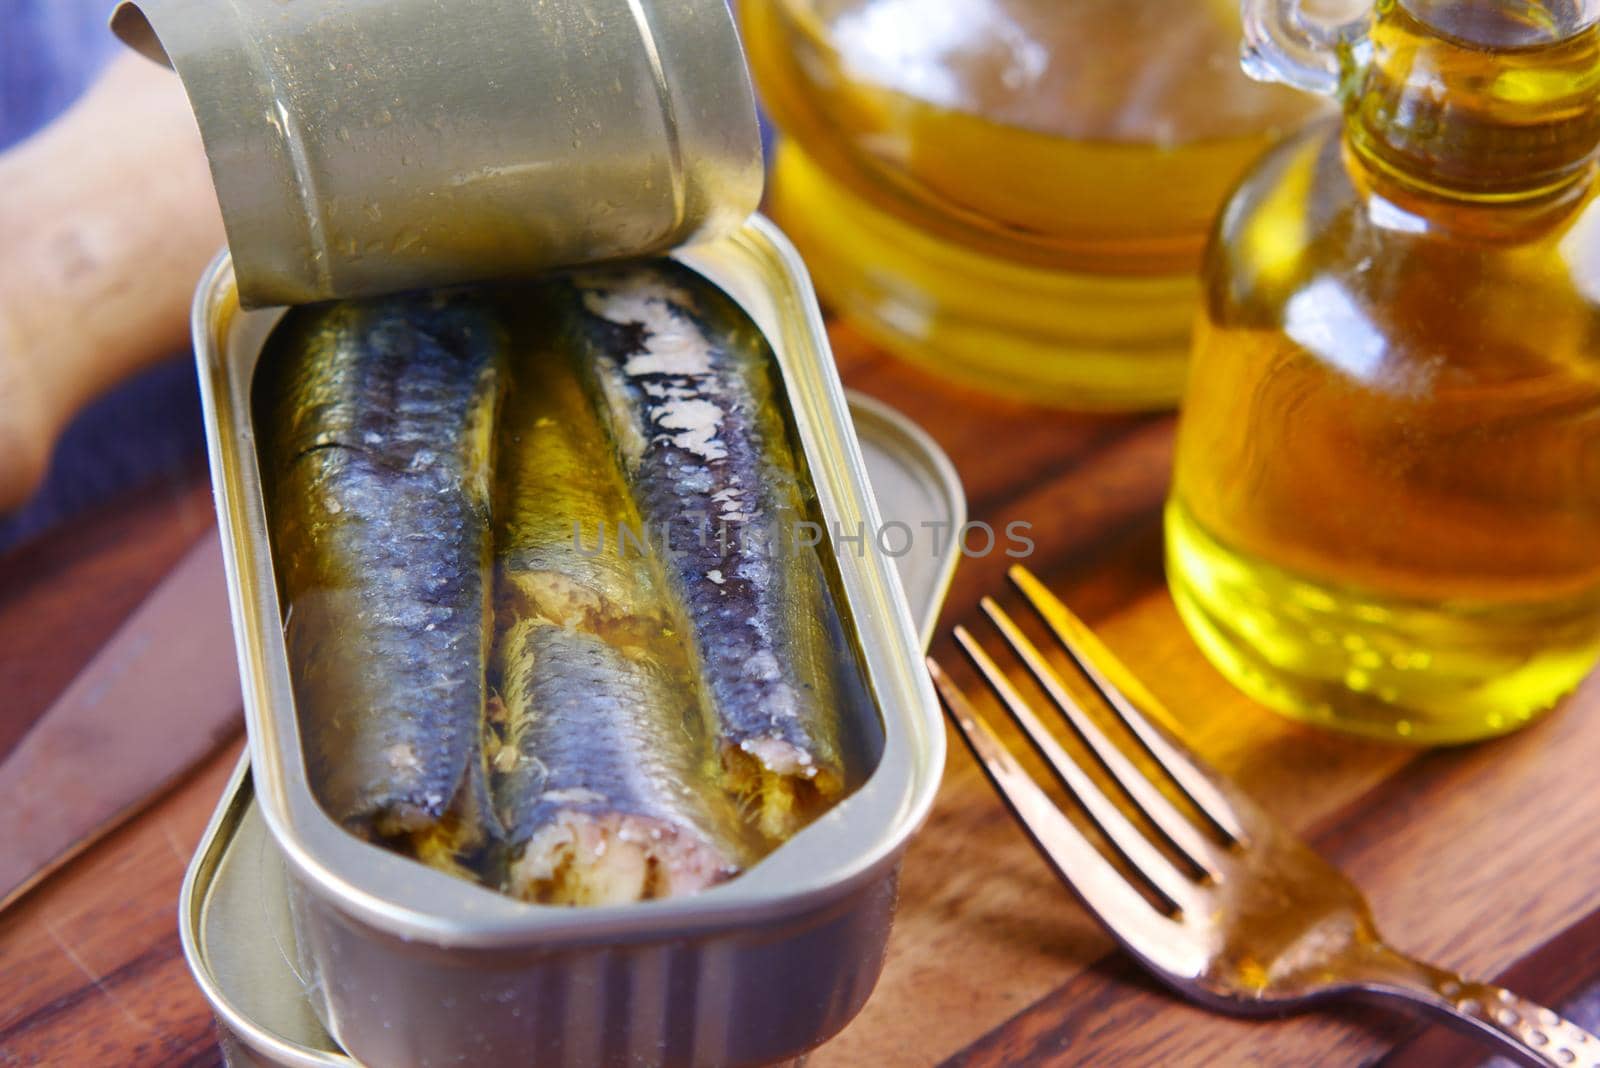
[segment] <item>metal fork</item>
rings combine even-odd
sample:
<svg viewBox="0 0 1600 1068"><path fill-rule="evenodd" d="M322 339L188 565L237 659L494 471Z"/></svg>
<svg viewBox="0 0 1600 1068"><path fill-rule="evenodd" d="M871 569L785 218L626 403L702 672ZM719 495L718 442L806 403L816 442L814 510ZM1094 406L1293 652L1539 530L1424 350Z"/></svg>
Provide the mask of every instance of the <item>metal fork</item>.
<svg viewBox="0 0 1600 1068"><path fill-rule="evenodd" d="M1094 695L1133 738L1137 761L1116 744L1016 623L989 597L981 607L1101 766L1094 775L1065 751L995 662L962 626L954 637L1108 848L1104 853L1033 780L932 657L927 663L952 719L999 792L1055 871L1122 947L1178 993L1213 1010L1244 1015L1285 1014L1339 998L1404 1001L1427 1010L1529 1066L1600 1068L1600 1039L1544 1008L1497 986L1469 981L1392 949L1379 936L1364 897L1348 879L1195 755L1160 723L1168 714L1081 621L1020 565L1009 576L1073 659ZM1096 779L1116 783L1109 792Z"/></svg>

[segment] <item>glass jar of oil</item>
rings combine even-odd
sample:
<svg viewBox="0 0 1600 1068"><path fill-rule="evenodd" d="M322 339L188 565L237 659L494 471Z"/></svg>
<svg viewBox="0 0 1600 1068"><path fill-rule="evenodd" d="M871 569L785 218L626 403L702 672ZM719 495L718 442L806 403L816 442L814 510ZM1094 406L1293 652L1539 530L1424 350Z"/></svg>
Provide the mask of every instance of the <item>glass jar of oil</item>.
<svg viewBox="0 0 1600 1068"><path fill-rule="evenodd" d="M803 252L824 298L885 346L938 372L1034 401L1081 407L1130 408L1172 405L1181 391L1205 235L1229 187L1254 157L1323 104L1288 88L1253 83L1238 70L1239 11L1235 0L738 0L747 49L764 104L785 136L776 152L769 209Z"/></svg>
<svg viewBox="0 0 1600 1068"><path fill-rule="evenodd" d="M1595 151L1600 139L1600 4L1592 0L1384 0L1349 24L1318 24L1291 10L1296 0L1245 0L1254 72L1340 95L1344 114L1277 147L1246 178L1224 211L1204 264L1204 294L1167 518L1169 580L1182 615L1212 661L1245 691L1296 717L1368 735L1426 743L1464 742L1517 728L1571 690L1600 655L1600 206L1596 206Z"/></svg>

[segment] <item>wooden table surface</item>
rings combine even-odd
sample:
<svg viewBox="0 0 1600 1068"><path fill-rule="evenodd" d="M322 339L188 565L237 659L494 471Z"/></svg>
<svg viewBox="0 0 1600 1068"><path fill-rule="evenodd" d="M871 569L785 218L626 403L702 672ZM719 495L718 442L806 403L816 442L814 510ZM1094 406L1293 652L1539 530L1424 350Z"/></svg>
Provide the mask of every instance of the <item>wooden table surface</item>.
<svg viewBox="0 0 1600 1068"><path fill-rule="evenodd" d="M1469 749L1417 751L1331 737L1274 717L1231 689L1202 658L1180 625L1162 581L1160 512L1173 442L1170 416L1088 417L987 400L921 375L836 329L835 346L847 384L882 398L920 421L953 457L966 485L973 517L996 525L1026 520L1038 547L1029 564L1091 623L1169 705L1199 749L1359 880L1392 941L1445 965L1505 981L1593 1026L1600 965L1600 808L1600 680L1587 686L1562 710L1517 736ZM1434 1065L1475 1063L1477 1050L1401 1015L1357 1009L1262 1023L1222 1019L1173 1001L1127 963L1058 885L1002 808L954 736L941 796L905 861L900 912L882 982L859 1018L806 1062L822 1066L1028 1063L1104 1065ZM175 919L180 879L239 750L235 740L124 826L0 917L0 1065L218 1065L211 1016L182 959ZM203 470L117 502L0 561L0 754L8 748L197 537L214 536ZM948 628L959 621L990 637L976 607L981 594L1001 591L1006 558L967 559L957 574L934 651L955 666Z"/></svg>

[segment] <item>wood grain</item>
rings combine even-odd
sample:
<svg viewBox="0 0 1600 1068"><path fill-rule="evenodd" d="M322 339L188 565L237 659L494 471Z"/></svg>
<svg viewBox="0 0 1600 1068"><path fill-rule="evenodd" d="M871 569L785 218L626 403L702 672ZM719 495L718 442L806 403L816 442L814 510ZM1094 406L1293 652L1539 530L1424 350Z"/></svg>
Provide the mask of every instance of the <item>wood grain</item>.
<svg viewBox="0 0 1600 1068"><path fill-rule="evenodd" d="M1384 929L1398 945L1486 978L1504 972L1530 994L1560 1002L1585 994L1600 976L1600 836L1600 796L1586 788L1600 752L1600 684L1590 683L1564 710L1515 737L1459 750L1424 752L1327 736L1267 713L1229 687L1205 662L1182 629L1162 583L1160 513L1170 461L1172 421L1166 416L1088 417L989 400L913 372L837 329L834 339L846 382L911 414L951 453L966 483L974 520L1031 523L1036 549L1028 563L1091 622L1167 703L1196 747L1348 869L1366 889ZM1121 958L1038 860L955 739L936 811L906 857L900 914L881 984L859 1019L807 1061L811 1066L970 1064L1386 1064L1393 1068L1473 1063L1479 1052L1403 1016L1363 1009L1249 1024L1211 1016L1174 1001ZM174 912L180 870L221 789L229 759L224 754L0 920L0 1064L217 1064L209 1016L177 953ZM142 530L137 548L83 543L55 564L48 584L0 586L0 633L23 634L31 653L34 694L59 688L111 626L77 627L72 614L113 560L121 580L147 589L186 541L186 507L175 498L165 517ZM941 635L959 621L992 640L976 608L980 595L1002 592L1006 557L964 560L943 617ZM946 637L934 649L964 682L972 679ZM1001 599L1039 634L1014 595Z"/></svg>
<svg viewBox="0 0 1600 1068"><path fill-rule="evenodd" d="M214 512L202 465L183 480L146 487L80 516L56 532L0 558L0 695L0 760L203 531L214 525Z"/></svg>
<svg viewBox="0 0 1600 1068"><path fill-rule="evenodd" d="M242 746L235 742L213 756L172 791L57 875L47 885L0 916L0 1065L167 1065L220 1063L209 1009L190 978L180 949L175 908L183 873Z"/></svg>

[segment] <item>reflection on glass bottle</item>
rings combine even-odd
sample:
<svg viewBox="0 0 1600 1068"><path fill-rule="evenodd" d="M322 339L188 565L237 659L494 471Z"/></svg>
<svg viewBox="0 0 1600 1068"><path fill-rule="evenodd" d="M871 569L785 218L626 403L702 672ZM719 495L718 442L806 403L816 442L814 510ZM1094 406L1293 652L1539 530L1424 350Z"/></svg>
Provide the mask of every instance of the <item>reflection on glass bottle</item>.
<svg viewBox="0 0 1600 1068"><path fill-rule="evenodd" d="M1207 230L1228 189L1255 156L1321 105L1314 97L1249 81L1238 69L1239 13L1232 0L739 0L746 43L764 103L785 135L776 156L770 209L804 252L822 294L875 337L909 358L990 389L1061 405L1127 407L1172 404L1180 391L1197 291L1196 270Z"/></svg>
<svg viewBox="0 0 1600 1068"><path fill-rule="evenodd" d="M1593 155L1600 140L1600 39L1593 0L1381 0L1370 16L1312 37L1273 0L1246 0L1258 31L1253 67L1310 87L1339 88L1346 114L1275 148L1251 173L1228 204L1206 258L1204 296L1167 520L1169 578L1184 618L1213 662L1246 691L1295 716L1364 734L1423 742L1461 742L1514 729L1570 691L1600 655L1600 222Z"/></svg>

